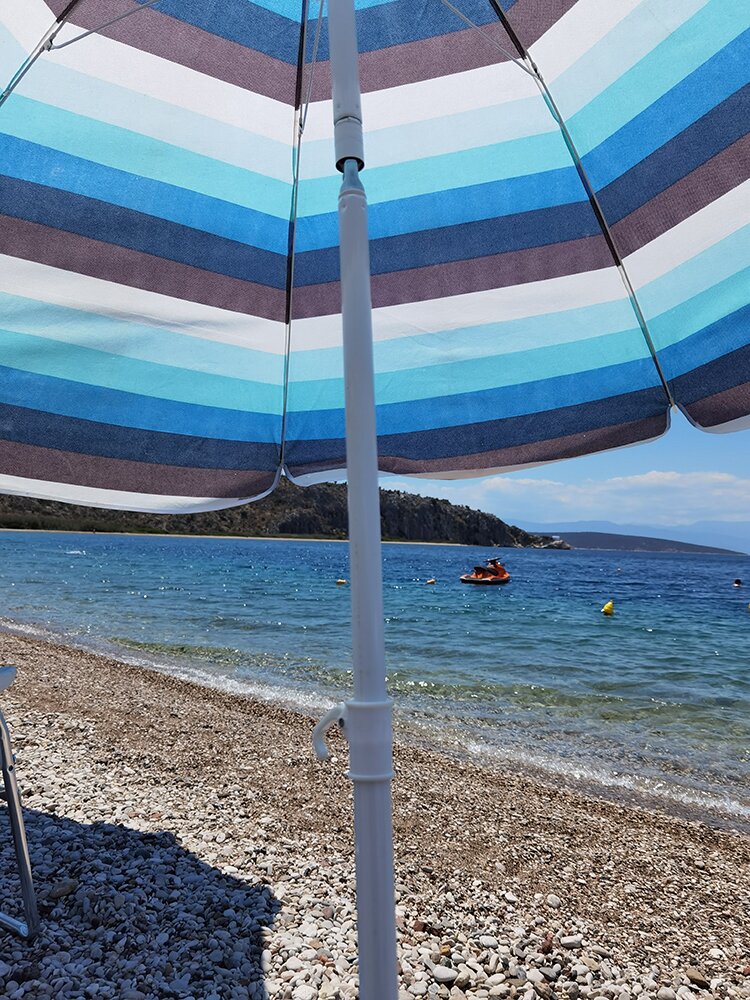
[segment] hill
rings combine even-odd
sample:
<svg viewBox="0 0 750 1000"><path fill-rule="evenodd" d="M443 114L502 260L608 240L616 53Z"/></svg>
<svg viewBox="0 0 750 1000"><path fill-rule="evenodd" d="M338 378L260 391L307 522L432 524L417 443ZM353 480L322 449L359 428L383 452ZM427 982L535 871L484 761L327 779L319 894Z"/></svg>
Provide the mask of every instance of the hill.
<svg viewBox="0 0 750 1000"><path fill-rule="evenodd" d="M743 554L732 550L654 537L619 534L608 532L584 531L585 532L565 531L564 537L574 549L612 550L625 551L717 554L726 555L734 555Z"/></svg>
<svg viewBox="0 0 750 1000"><path fill-rule="evenodd" d="M0 528L37 529L73 531L130 532L262 536L286 536L342 539L347 536L347 492L344 484L323 484L302 488L282 480L274 493L260 501L234 508L195 514L173 515L135 513L72 505L42 500L0 495ZM504 522L496 516L443 500L422 497L398 491L381 490L381 528L384 539L393 541L444 542L482 546L564 548L570 547L545 535L532 534Z"/></svg>
<svg viewBox="0 0 750 1000"><path fill-rule="evenodd" d="M689 524L671 525L654 525L617 523L604 520L581 520L562 523L525 523L526 530L536 533L561 535L566 538L573 532L592 532L622 535L633 535L651 537L654 530L658 530L661 537L671 541L684 542L701 546L716 547L735 552L750 553L750 521L700 521Z"/></svg>

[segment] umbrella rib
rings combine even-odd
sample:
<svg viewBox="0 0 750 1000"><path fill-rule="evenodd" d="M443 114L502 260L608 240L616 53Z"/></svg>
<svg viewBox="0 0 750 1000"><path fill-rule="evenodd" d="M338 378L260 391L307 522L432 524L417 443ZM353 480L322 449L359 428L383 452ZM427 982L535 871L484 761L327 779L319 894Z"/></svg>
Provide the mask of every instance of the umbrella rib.
<svg viewBox="0 0 750 1000"><path fill-rule="evenodd" d="M675 407L676 403L660 361L635 289L623 261L593 186L569 130L539 69L513 29L506 14L496 0L489 0L491 6L506 30L510 38L534 79L549 110L558 125L601 229L604 237L624 285L643 336L670 406ZM476 26L484 38L488 37ZM514 63L519 64L514 58Z"/></svg>
<svg viewBox="0 0 750 1000"><path fill-rule="evenodd" d="M51 42L46 46L50 50L59 50L85 38L93 34L101 32L106 28L132 15L150 7L155 6L161 0L144 0L139 7L129 10L106 22L84 32L63 43L56 45Z"/></svg>
<svg viewBox="0 0 750 1000"><path fill-rule="evenodd" d="M310 71L304 98L302 100L302 84L305 52L307 41L307 0L303 0L302 11L302 26L298 56L297 91L295 97L295 126L293 179L289 231L287 262L287 286L285 324L285 338L282 415L279 467L283 470L285 462L286 432L288 409L289 379L290 362L295 250L299 191L301 147L309 107L311 100L315 69L321 32L324 6L325 0L319 0L319 8L310 63Z"/></svg>
<svg viewBox="0 0 750 1000"><path fill-rule="evenodd" d="M51 49L54 39L65 24L80 0L71 0L52 25L44 34L39 42L13 75L5 88L0 95L0 108L6 102L26 74L44 51Z"/></svg>

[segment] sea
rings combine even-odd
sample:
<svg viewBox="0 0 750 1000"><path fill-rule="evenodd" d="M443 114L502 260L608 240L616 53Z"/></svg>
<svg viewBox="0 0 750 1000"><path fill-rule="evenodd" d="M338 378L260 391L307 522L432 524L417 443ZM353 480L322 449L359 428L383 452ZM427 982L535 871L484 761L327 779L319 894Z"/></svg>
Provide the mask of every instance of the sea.
<svg viewBox="0 0 750 1000"><path fill-rule="evenodd" d="M389 691L394 699L397 738L494 768L519 770L550 783L732 829L750 830L750 556L516 549L495 550L448 545L386 544L383 548L386 654ZM336 542L0 531L0 628L96 651L233 692L243 692L315 715L351 695L350 588L347 544ZM461 585L459 575L491 556L499 556L512 576L509 585L486 588ZM600 608L613 599L616 614L606 618Z"/></svg>

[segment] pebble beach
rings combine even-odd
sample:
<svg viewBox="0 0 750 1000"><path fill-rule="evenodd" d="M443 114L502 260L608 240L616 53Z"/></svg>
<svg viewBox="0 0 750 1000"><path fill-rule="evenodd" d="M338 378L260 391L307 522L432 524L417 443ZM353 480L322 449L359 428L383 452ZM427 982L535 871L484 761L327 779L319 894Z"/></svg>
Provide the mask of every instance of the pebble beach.
<svg viewBox="0 0 750 1000"><path fill-rule="evenodd" d="M351 801L344 740L335 735L333 760L318 764L309 743L314 720L291 711L64 646L5 633L0 635L1 662L18 666L18 680L1 700L11 730L42 923L39 937L28 943L0 930L0 995L10 997L232 1000L354 1000L358 995ZM750 996L750 840L746 835L589 797L517 774L449 758L430 749L396 746L394 802L400 999L484 1000L490 998L693 1000ZM20 912L5 809L0 814L0 890L5 911Z"/></svg>

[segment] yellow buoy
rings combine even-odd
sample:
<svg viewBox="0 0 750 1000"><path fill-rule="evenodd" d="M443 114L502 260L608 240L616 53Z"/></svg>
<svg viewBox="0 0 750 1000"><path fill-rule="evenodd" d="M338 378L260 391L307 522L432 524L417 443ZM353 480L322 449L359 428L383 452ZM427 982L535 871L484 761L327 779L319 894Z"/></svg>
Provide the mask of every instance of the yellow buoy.
<svg viewBox="0 0 750 1000"><path fill-rule="evenodd" d="M341 578L336 580L336 584L339 585L345 585L349 582L345 579Z"/></svg>
<svg viewBox="0 0 750 1000"><path fill-rule="evenodd" d="M426 581L426 584L430 585L431 584L436 584L436 580L435 578L431 578Z"/></svg>
<svg viewBox="0 0 750 1000"><path fill-rule="evenodd" d="M600 612L606 616L614 616L614 602L610 599L602 608Z"/></svg>

